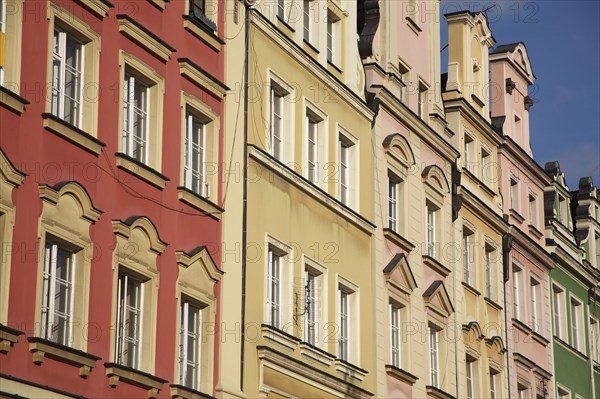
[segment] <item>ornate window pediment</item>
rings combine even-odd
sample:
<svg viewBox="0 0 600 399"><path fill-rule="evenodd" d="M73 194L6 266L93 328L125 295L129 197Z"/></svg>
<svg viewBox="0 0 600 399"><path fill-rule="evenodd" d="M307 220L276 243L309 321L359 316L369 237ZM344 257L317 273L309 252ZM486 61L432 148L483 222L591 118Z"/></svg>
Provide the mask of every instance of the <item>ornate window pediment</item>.
<svg viewBox="0 0 600 399"><path fill-rule="evenodd" d="M383 270L384 275L386 282L403 293L409 295L418 286L408 263L406 255L402 253L398 253L393 258Z"/></svg>
<svg viewBox="0 0 600 399"><path fill-rule="evenodd" d="M432 188L435 192L443 197L450 192L450 187L447 179L443 171L439 166L435 165L429 165L423 170L422 177L425 183Z"/></svg>
<svg viewBox="0 0 600 399"><path fill-rule="evenodd" d="M454 311L450 298L442 280L435 280L423 294L426 308L444 319L450 316Z"/></svg>

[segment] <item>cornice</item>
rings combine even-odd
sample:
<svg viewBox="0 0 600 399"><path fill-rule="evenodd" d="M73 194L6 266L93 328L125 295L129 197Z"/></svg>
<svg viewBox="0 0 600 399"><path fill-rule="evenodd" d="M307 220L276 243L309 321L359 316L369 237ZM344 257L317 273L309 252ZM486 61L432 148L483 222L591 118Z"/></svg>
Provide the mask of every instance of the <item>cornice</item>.
<svg viewBox="0 0 600 399"><path fill-rule="evenodd" d="M451 144L446 141L421 119L402 103L384 86L379 86L373 85L371 88L379 89L377 97L380 101L380 105L387 109L399 122L405 125L421 139L437 152L445 159L449 162L454 162L461 154L453 148Z"/></svg>
<svg viewBox="0 0 600 399"><path fill-rule="evenodd" d="M495 212L480 200L480 199L464 186L460 186L460 190L459 192L463 197L463 207L467 208L483 219L483 221L489 224L498 232L502 234L508 232L509 226L503 219L501 215Z"/></svg>
<svg viewBox="0 0 600 399"><path fill-rule="evenodd" d="M546 249L537 243L533 240L524 232L517 227L512 224L509 229L509 233L513 236L515 240L513 245L516 245L535 258L540 261L542 266L549 270L553 269L554 265L554 262L551 256Z"/></svg>
<svg viewBox="0 0 600 399"><path fill-rule="evenodd" d="M334 87L339 90L339 97L344 99L370 121L374 118L374 111L369 108L366 102L344 84L336 78L324 67L317 62L311 57L297 44L292 41L262 14L253 9L249 9L250 15L250 19L251 23L263 32L271 40L290 55L298 64L306 68L318 79L330 87Z"/></svg>
<svg viewBox="0 0 600 399"><path fill-rule="evenodd" d="M473 125L479 128L480 132L495 145L498 146L502 143L502 138L494 129L490 121L486 120L480 113L476 111L470 103L463 97L443 100L444 108L446 114L457 110L465 119Z"/></svg>
<svg viewBox="0 0 600 399"><path fill-rule="evenodd" d="M537 183L541 183L543 187L550 185L552 181L543 168L520 147L511 137L504 135L502 144L498 148L498 152L502 153L506 150L507 153L513 156L513 159L517 160L519 164L525 167L529 173L528 174L528 178L532 178L532 175L538 179Z"/></svg>

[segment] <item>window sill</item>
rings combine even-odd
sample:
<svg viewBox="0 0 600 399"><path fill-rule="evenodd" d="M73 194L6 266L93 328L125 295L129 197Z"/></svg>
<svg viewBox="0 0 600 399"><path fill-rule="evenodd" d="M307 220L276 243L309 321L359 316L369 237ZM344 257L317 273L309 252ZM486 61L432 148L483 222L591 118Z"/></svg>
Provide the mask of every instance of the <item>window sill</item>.
<svg viewBox="0 0 600 399"><path fill-rule="evenodd" d="M128 367L114 363L104 363L106 370L106 374L109 379L109 385L114 388L118 386L119 382L122 381L148 390L148 394L149 398L156 398L163 384L168 381L145 372L144 372Z"/></svg>
<svg viewBox="0 0 600 399"><path fill-rule="evenodd" d="M412 251L415 247L415 245L403 237L395 231L388 228L383 228L384 237L400 247L408 253Z"/></svg>
<svg viewBox="0 0 600 399"><path fill-rule="evenodd" d="M286 34L291 39L293 39L293 34L295 33L295 29L285 21L281 17L277 15L277 21L276 23L278 28Z"/></svg>
<svg viewBox="0 0 600 399"><path fill-rule="evenodd" d="M385 365L387 375L391 376L395 378L412 386L419 378L408 372L398 367L391 365Z"/></svg>
<svg viewBox="0 0 600 399"><path fill-rule="evenodd" d="M166 8L166 3L170 0L148 0L148 2L149 2L158 9L162 11Z"/></svg>
<svg viewBox="0 0 600 399"><path fill-rule="evenodd" d="M128 172L146 182L162 190L165 188L168 178L157 171L146 165L123 153L116 153L116 164L119 168Z"/></svg>
<svg viewBox="0 0 600 399"><path fill-rule="evenodd" d="M560 338L556 336L555 335L555 340L562 346L570 352L577 356L583 360L586 361L588 360L588 356L582 352L579 351L579 350Z"/></svg>
<svg viewBox="0 0 600 399"><path fill-rule="evenodd" d="M368 372L365 370L346 361L339 359L335 359L335 369L340 373L344 375L344 380L347 380L347 377L352 378L360 382L362 382L366 376Z"/></svg>
<svg viewBox="0 0 600 399"><path fill-rule="evenodd" d="M44 128L49 131L63 138L72 143L96 156L98 156L106 145L88 133L49 113L43 113L42 115Z"/></svg>
<svg viewBox="0 0 600 399"><path fill-rule="evenodd" d="M447 268L441 263L432 257L428 255L423 255L422 257L423 263L433 269L444 277L447 277L451 272L451 270Z"/></svg>
<svg viewBox="0 0 600 399"><path fill-rule="evenodd" d="M201 23L190 16L184 15L183 18L184 20L183 25L186 30L201 40L213 49L218 52L220 51L222 46L226 43L216 35L214 31L210 31L210 28Z"/></svg>
<svg viewBox="0 0 600 399"><path fill-rule="evenodd" d="M510 208L509 213L510 211L510 215L514 218L520 223L522 223L525 219L518 211L512 208Z"/></svg>
<svg viewBox="0 0 600 399"><path fill-rule="evenodd" d="M543 236L543 234L536 226L529 224L528 227L529 232L533 234L536 238L541 239Z"/></svg>
<svg viewBox="0 0 600 399"><path fill-rule="evenodd" d="M80 3L83 7L87 9L101 20L108 14L108 10L114 7L112 4L105 0L76 0L76 2Z"/></svg>
<svg viewBox="0 0 600 399"><path fill-rule="evenodd" d="M482 294L478 290L468 283L463 281L462 284L465 289L469 292L476 296L480 296Z"/></svg>
<svg viewBox="0 0 600 399"><path fill-rule="evenodd" d="M342 69L335 64L336 63L330 60L327 60L328 67L328 71L338 75L338 76L342 74L343 73Z"/></svg>
<svg viewBox="0 0 600 399"><path fill-rule="evenodd" d="M475 182L476 182L479 188L486 192L489 196L493 198L496 194L494 193L493 189L488 186L489 185L473 173L470 169L470 168L463 167L463 172L468 176Z"/></svg>
<svg viewBox="0 0 600 399"><path fill-rule="evenodd" d="M279 329L274 327L267 324L262 324L261 327L262 333L262 337L268 340L280 345L285 348L293 352L300 341L298 338Z"/></svg>
<svg viewBox="0 0 600 399"><path fill-rule="evenodd" d="M439 399L456 399L455 397L439 388L436 387L431 385L427 385L426 388L427 395L434 398Z"/></svg>
<svg viewBox="0 0 600 399"><path fill-rule="evenodd" d="M190 190L182 186L177 187L178 192L178 196L179 200L189 205L210 217L216 220L220 220L224 211L224 210L209 200Z"/></svg>
<svg viewBox="0 0 600 399"><path fill-rule="evenodd" d="M412 29L417 36L423 31L413 19L412 17L408 16L405 19L410 28Z"/></svg>
<svg viewBox="0 0 600 399"><path fill-rule="evenodd" d="M19 115L23 113L25 109L25 105L30 104L29 101L6 88L6 87L0 85L0 105L7 109L12 111Z"/></svg>
<svg viewBox="0 0 600 399"><path fill-rule="evenodd" d="M299 346L301 355L306 358L313 363L315 362L327 368L329 368L333 363L335 359L335 356L319 348L305 342L302 342Z"/></svg>
<svg viewBox="0 0 600 399"><path fill-rule="evenodd" d="M492 299L488 297L485 297L484 299L487 304L492 308L498 311L502 310L503 309L501 305Z"/></svg>
<svg viewBox="0 0 600 399"><path fill-rule="evenodd" d="M10 350L14 344L18 342L18 336L25 334L20 331L7 326L0 323L0 353L7 354Z"/></svg>
<svg viewBox="0 0 600 399"><path fill-rule="evenodd" d="M87 378L96 365L96 361L102 359L97 356L66 346L38 337L28 337L29 346L29 350L33 355L33 363L39 365L43 363L46 357L52 359L68 364L79 367L80 371L80 377Z"/></svg>
<svg viewBox="0 0 600 399"><path fill-rule="evenodd" d="M215 399L215 397L193 389L181 385L173 384L170 387L170 392L171 398L176 399Z"/></svg>
<svg viewBox="0 0 600 399"><path fill-rule="evenodd" d="M303 48L313 59L317 59L318 58L319 50L315 47L308 41L304 39L303 40Z"/></svg>
<svg viewBox="0 0 600 399"><path fill-rule="evenodd" d="M532 338L542 345L544 346L548 346L550 342L546 337L542 336L539 332L533 331L532 334Z"/></svg>
<svg viewBox="0 0 600 399"><path fill-rule="evenodd" d="M512 324L523 333L527 335L531 334L532 333L532 329L526 324L520 320L516 318L513 317L512 320Z"/></svg>

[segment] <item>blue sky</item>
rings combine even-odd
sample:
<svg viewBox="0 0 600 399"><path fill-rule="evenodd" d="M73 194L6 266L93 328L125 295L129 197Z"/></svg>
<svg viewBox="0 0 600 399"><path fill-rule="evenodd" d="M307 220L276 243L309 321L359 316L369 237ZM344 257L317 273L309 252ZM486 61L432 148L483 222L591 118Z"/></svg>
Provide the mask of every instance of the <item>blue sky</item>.
<svg viewBox="0 0 600 399"><path fill-rule="evenodd" d="M530 111L530 123L531 143L535 159L542 167L546 161L559 160L571 190L576 189L580 177L592 176L596 187L600 185L600 0L570 1L561 0L529 1L455 1L441 0L442 14L463 9L480 11L496 4L487 14L493 35L499 45L521 41L525 43L534 73L538 79L529 91L535 102ZM447 27L442 17L441 30L441 42L443 47L447 42ZM442 54L442 70L447 60L447 54L445 50Z"/></svg>

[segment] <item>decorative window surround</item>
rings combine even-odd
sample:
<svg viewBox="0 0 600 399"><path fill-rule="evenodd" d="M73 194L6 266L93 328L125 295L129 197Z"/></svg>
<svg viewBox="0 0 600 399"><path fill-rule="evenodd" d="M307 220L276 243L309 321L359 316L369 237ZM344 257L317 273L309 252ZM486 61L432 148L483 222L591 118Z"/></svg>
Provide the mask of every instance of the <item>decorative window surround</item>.
<svg viewBox="0 0 600 399"><path fill-rule="evenodd" d="M157 58L166 63L170 58L171 54L177 50L165 42L138 22L129 16L124 14L118 14L116 17L121 34L127 37L141 46L157 57Z"/></svg>
<svg viewBox="0 0 600 399"><path fill-rule="evenodd" d="M262 324L261 327L262 337L279 345L283 348L289 351L295 351L296 347L301 341L297 338L279 329L267 324Z"/></svg>
<svg viewBox="0 0 600 399"><path fill-rule="evenodd" d="M188 58L178 58L180 74L185 77L197 86L201 88L217 99L223 100L230 89L216 78L211 75L206 71Z"/></svg>
<svg viewBox="0 0 600 399"><path fill-rule="evenodd" d="M44 128L60 137L61 137L96 156L98 156L106 145L106 144L84 131L70 124L50 113L43 113L42 115Z"/></svg>
<svg viewBox="0 0 600 399"><path fill-rule="evenodd" d="M323 350L306 343L300 343L299 346L301 355L306 358L308 362L315 362L325 367L329 367L333 364L336 359L334 355L327 352Z"/></svg>
<svg viewBox="0 0 600 399"><path fill-rule="evenodd" d="M10 350L18 341L18 336L25 334L20 331L7 326L0 323L0 353L7 354Z"/></svg>
<svg viewBox="0 0 600 399"><path fill-rule="evenodd" d="M0 106L1 106L16 113L17 115L21 115L24 111L26 105L30 104L30 102L24 98L19 96L3 86L0 85Z"/></svg>
<svg viewBox="0 0 600 399"><path fill-rule="evenodd" d="M115 153L117 167L126 171L134 175L144 181L162 190L166 187L166 184L170 179L145 164L138 161L124 153Z"/></svg>
<svg viewBox="0 0 600 399"><path fill-rule="evenodd" d="M115 389L121 381L143 388L148 390L148 398L153 399L157 397L159 392L164 384L167 383L167 380L154 376L154 375L114 363L104 363L106 374L109 379L109 385Z"/></svg>
<svg viewBox="0 0 600 399"><path fill-rule="evenodd" d="M38 337L28 337L29 349L33 356L33 363L39 365L43 363L45 358L49 358L79 367L80 371L80 377L87 378L96 364L96 362L102 358L91 354Z"/></svg>
<svg viewBox="0 0 600 399"><path fill-rule="evenodd" d="M109 9L115 7L111 3L105 0L74 0L79 3L97 17L102 20L107 16Z"/></svg>

